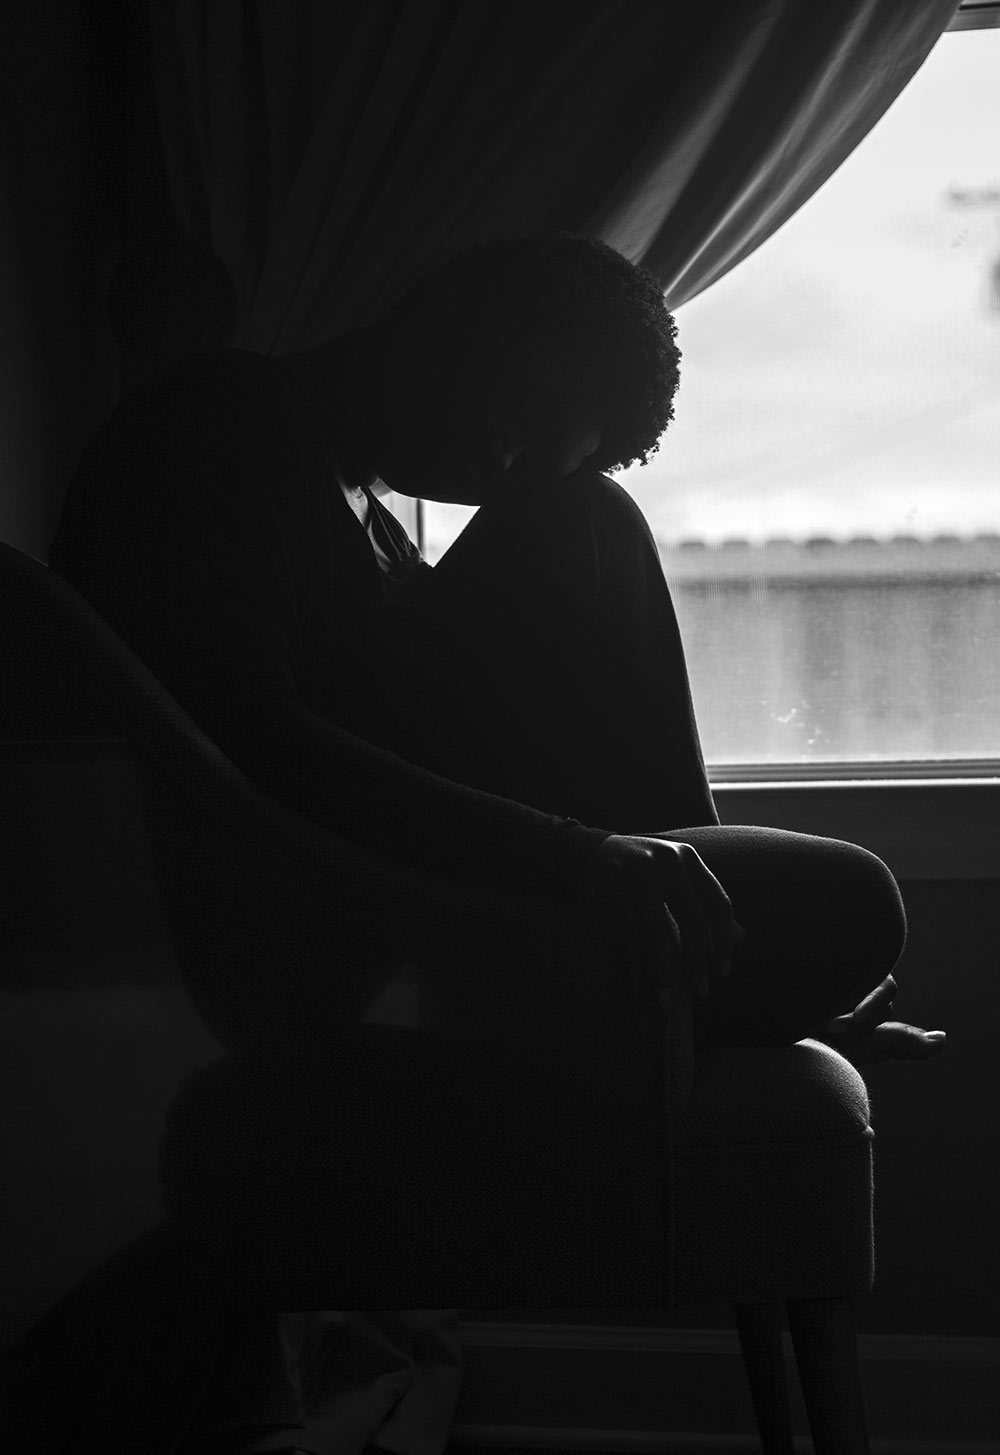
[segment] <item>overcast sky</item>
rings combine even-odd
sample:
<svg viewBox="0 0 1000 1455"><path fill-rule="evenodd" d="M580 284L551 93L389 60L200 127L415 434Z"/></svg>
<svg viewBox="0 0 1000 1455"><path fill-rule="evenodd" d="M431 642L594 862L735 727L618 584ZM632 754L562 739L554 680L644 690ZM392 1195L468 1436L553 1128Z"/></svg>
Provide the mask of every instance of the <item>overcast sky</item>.
<svg viewBox="0 0 1000 1455"><path fill-rule="evenodd" d="M651 465L621 476L662 539L906 533L1000 531L1000 274L992 309L989 270L1000 263L1000 30L946 33L902 96L836 174L774 237L677 315L684 363L675 419ZM959 207L950 189L996 193L994 201Z"/></svg>

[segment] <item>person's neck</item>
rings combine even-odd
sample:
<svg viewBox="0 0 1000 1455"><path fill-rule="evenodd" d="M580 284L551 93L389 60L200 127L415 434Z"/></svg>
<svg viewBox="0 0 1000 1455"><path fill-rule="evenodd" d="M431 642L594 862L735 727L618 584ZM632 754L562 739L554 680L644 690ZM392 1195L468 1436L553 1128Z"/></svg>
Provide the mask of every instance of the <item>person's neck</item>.
<svg viewBox="0 0 1000 1455"><path fill-rule="evenodd" d="M371 329L358 329L315 348L287 356L282 360L298 377L333 447L342 483L353 490L371 486L379 476L373 460L373 442L377 435L377 417L380 392L377 343Z"/></svg>

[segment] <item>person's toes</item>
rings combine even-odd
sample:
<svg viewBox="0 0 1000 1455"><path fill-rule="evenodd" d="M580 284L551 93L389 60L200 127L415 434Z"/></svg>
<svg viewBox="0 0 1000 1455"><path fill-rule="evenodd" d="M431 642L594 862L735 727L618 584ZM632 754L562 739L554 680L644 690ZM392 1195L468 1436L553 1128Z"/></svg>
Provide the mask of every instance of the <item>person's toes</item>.
<svg viewBox="0 0 1000 1455"><path fill-rule="evenodd" d="M861 1033L856 1031L830 1038L829 1043L855 1065L867 1065L892 1059L915 1060L926 1060L940 1053L946 1046L946 1032L938 1030L928 1031L918 1027L896 1021L887 1021Z"/></svg>

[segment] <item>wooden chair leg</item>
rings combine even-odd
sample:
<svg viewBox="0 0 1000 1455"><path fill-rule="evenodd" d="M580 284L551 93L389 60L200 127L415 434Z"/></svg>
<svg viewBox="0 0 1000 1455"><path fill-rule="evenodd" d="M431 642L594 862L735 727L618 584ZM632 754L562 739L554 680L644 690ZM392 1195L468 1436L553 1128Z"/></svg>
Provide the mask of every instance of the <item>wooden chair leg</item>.
<svg viewBox="0 0 1000 1455"><path fill-rule="evenodd" d="M816 1455L869 1455L867 1421L860 1371L854 1303L846 1298L789 1300L785 1307Z"/></svg>
<svg viewBox="0 0 1000 1455"><path fill-rule="evenodd" d="M764 1455L793 1455L794 1450L782 1345L783 1310L780 1303L736 1303L734 1312L758 1430Z"/></svg>

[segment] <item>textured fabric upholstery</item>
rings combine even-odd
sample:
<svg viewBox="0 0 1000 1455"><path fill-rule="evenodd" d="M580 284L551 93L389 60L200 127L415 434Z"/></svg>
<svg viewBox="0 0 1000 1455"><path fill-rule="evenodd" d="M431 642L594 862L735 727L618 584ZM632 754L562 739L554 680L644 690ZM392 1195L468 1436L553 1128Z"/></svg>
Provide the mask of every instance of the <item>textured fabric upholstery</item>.
<svg viewBox="0 0 1000 1455"><path fill-rule="evenodd" d="M845 1058L823 1042L809 1039L792 1046L714 1048L698 1061L693 1094L678 1124L678 1142L687 1154L700 1150L758 1145L762 1142L785 1144L816 1140L826 1144L850 1141L869 1132L867 1091L861 1075Z"/></svg>
<svg viewBox="0 0 1000 1455"><path fill-rule="evenodd" d="M807 1039L790 1047L715 1048L697 1062L693 1094L676 1128L677 1299L750 1301L865 1294L870 1289L873 1271L872 1218L872 1132L865 1084L857 1070L831 1047Z"/></svg>
<svg viewBox="0 0 1000 1455"><path fill-rule="evenodd" d="M671 1300L672 1218L670 1194L672 1045L690 1039L689 1007L661 1015L655 975L625 962L607 924L540 900L452 883L367 852L320 829L257 790L198 728L98 614L56 574L18 551L0 545L0 604L4 645L0 667L1 738L54 741L111 735L128 740L143 787L161 894L185 988L207 1027L232 1054L232 1071L207 1074L201 1085L233 1092L229 1106L205 1100L170 1153L178 1182L198 1183L199 1157L217 1129L239 1127L240 1096L257 1094L243 1073L256 1056L285 1085L326 1046L331 1066L375 994L405 966L417 963L439 979L453 1003L466 1058L481 1075L492 1119L520 1133L518 1217L507 1216L517 1191L498 1181L479 1187L482 1224L504 1231L502 1241L477 1240L482 1255L455 1269L453 1287L442 1287L419 1262L419 1216L446 1245L449 1221L468 1198L468 1165L461 1146L435 1148L435 1205L414 1205L414 1238L408 1247L385 1246L372 1219L359 1215L340 1224L319 1285L309 1240L291 1233L280 1243L287 1197L258 1201L262 1219L244 1232L257 1241L256 1289L285 1307L513 1306L664 1304ZM350 1147L365 1141L358 1096L328 1109L328 1194L345 1187L355 1208L379 1195L379 1176L351 1161ZM264 1123L254 1154L287 1147L281 1127ZM207 1226L209 1258L228 1254L224 1225ZM280 1195L280 1176L258 1163L259 1177ZM181 1121L193 1098L179 1098Z"/></svg>

